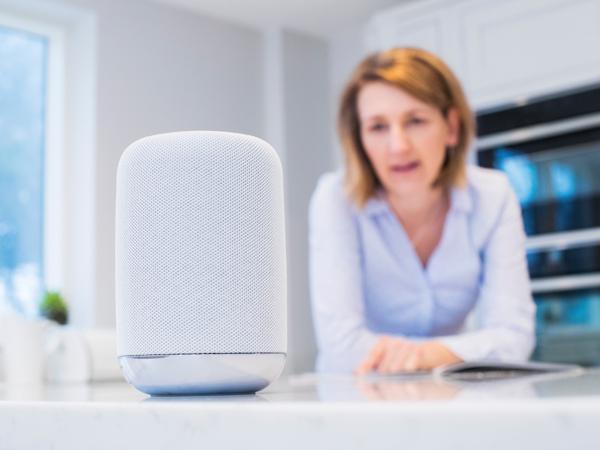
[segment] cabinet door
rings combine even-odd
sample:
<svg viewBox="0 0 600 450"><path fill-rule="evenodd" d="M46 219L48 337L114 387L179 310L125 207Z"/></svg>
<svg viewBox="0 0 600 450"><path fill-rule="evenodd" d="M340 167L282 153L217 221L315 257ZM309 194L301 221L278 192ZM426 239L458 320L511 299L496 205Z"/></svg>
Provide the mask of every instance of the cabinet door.
<svg viewBox="0 0 600 450"><path fill-rule="evenodd" d="M464 81L473 105L480 108L518 100L522 98L570 88L600 79L600 2L596 0L506 0L501 2L494 0L471 0L459 4L456 24L461 46L459 63L463 68Z"/></svg>
<svg viewBox="0 0 600 450"><path fill-rule="evenodd" d="M457 64L459 60L459 44L455 25L456 17L456 8L450 6L460 4L460 1L437 0L430 0L421 2L414 2L408 5L401 5L381 12L373 16L366 27L366 38L367 46L372 50L382 50L394 47L419 47L432 52L439 56L460 76L463 69Z"/></svg>

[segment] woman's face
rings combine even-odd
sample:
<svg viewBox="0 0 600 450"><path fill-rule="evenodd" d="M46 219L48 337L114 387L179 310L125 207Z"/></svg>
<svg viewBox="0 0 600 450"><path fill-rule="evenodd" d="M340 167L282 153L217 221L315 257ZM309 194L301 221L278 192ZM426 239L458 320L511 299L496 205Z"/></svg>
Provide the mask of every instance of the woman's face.
<svg viewBox="0 0 600 450"><path fill-rule="evenodd" d="M458 115L456 110L450 109L447 120L438 109L417 99L400 89L383 82L369 82L358 93L357 103L362 144L372 165L384 188L390 193L401 196L423 192L430 189L440 172L445 156L447 146L456 146L458 139Z"/></svg>

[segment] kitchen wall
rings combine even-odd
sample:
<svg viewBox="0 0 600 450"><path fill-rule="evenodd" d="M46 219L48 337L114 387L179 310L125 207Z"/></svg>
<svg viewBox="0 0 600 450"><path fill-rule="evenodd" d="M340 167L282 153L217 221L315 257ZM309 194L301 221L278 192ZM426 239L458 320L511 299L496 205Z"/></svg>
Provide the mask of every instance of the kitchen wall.
<svg viewBox="0 0 600 450"><path fill-rule="evenodd" d="M259 32L146 2L135 1L85 1L86 6L95 10L97 17L98 52L97 117L97 179L96 188L97 240L97 275L95 323L100 326L114 326L114 217L115 177L118 160L125 147L134 140L147 135L170 131L197 129L232 130L262 136L264 128L263 118L262 65L255 63L262 58L261 37Z"/></svg>
<svg viewBox="0 0 600 450"><path fill-rule="evenodd" d="M329 41L329 50L330 58L329 62L330 72L330 77L329 81L331 101L331 116L334 120L337 113L337 103L342 90L355 66L367 55L368 51L364 36L364 32L368 17L362 22L351 24L344 28L339 30ZM332 157L337 167L342 163L342 155L336 131L335 126L331 127L331 141Z"/></svg>
<svg viewBox="0 0 600 450"><path fill-rule="evenodd" d="M331 164L331 151L329 140L331 126L328 113L328 46L323 40L288 31L282 41L285 118L284 124L285 134L286 168L285 178L286 192L286 213L288 244L287 248L289 273L288 290L289 356L288 371L297 373L311 370L314 364L315 346L309 303L308 272L308 221L307 215L309 200L318 178Z"/></svg>

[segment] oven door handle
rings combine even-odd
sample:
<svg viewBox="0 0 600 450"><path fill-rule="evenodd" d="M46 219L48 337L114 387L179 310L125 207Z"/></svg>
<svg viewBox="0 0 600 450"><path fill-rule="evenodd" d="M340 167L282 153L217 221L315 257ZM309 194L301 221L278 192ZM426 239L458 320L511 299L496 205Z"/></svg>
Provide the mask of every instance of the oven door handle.
<svg viewBox="0 0 600 450"><path fill-rule="evenodd" d="M543 278L531 280L531 289L533 294L536 294L548 292L555 292L591 288L600 286L600 273L594 273L592 274L572 275L566 276Z"/></svg>
<svg viewBox="0 0 600 450"><path fill-rule="evenodd" d="M526 242L526 248L527 252L550 250L562 250L600 243L600 227L579 230L545 234L541 235L529 236Z"/></svg>
<svg viewBox="0 0 600 450"><path fill-rule="evenodd" d="M595 127L600 124L600 112L568 119L537 125L530 126L484 136L477 138L476 143L477 151L484 151L502 145L509 145L531 140L549 137Z"/></svg>

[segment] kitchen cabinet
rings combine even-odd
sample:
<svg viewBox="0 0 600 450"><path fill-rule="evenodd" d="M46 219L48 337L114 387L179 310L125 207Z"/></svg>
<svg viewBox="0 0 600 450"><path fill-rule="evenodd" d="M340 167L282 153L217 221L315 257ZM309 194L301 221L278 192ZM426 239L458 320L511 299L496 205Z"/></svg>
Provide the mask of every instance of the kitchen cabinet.
<svg viewBox="0 0 600 450"><path fill-rule="evenodd" d="M366 41L371 50L400 46L416 46L430 50L442 57L459 76L475 109L483 109L520 101L527 98L565 90L600 81L600 2L593 0L509 0L500 2L493 0L431 0L423 2L414 2L378 12L370 21L366 29Z"/></svg>

